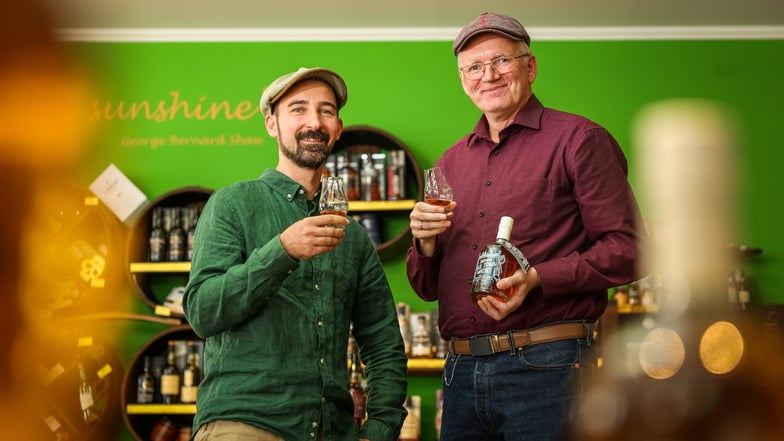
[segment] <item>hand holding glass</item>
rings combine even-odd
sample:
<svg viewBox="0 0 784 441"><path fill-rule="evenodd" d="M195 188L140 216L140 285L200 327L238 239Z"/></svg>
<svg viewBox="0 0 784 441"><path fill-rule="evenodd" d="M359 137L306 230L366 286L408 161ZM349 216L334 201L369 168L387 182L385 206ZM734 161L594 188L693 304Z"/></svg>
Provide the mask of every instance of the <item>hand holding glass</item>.
<svg viewBox="0 0 784 441"><path fill-rule="evenodd" d="M429 204L446 207L452 202L453 198L452 190L444 175L443 170L439 167L425 169L425 195L424 193L425 202Z"/></svg>
<svg viewBox="0 0 784 441"><path fill-rule="evenodd" d="M322 184L319 204L320 214L330 214L346 216L348 212L348 199L344 191L342 179L338 177L323 177L321 184ZM328 225L331 227L343 229L346 227L342 225Z"/></svg>

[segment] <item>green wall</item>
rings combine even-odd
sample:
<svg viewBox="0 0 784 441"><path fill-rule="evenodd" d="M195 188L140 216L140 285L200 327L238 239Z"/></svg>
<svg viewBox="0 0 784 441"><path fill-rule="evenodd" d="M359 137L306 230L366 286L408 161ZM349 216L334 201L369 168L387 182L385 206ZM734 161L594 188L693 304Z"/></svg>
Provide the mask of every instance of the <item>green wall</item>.
<svg viewBox="0 0 784 441"><path fill-rule="evenodd" d="M326 66L342 73L349 87L349 102L341 113L346 125L372 125L390 132L408 146L423 167L432 164L445 149L472 128L479 114L461 90L450 42L398 42L334 43L68 43L67 47L86 64L94 78L98 107L145 102L171 104L173 94L191 106L224 101L232 110L232 116L188 118L181 113L155 121L143 117L100 119L93 123L95 137L88 155L73 175L85 187L110 163L114 163L152 199L172 189L193 185L216 188L238 180L256 178L264 168L275 166L277 145L266 135L260 114L247 118L242 106L256 106L263 87L279 75L302 66ZM780 271L784 245L784 235L780 234L782 197L778 180L784 161L779 129L784 119L783 63L775 54L784 54L784 40L766 41L668 41L534 42L532 48L539 62L539 77L533 89L546 106L580 113L606 126L618 139L633 165L635 156L631 130L637 111L651 102L669 98L700 97L722 102L735 112L743 135L738 166L742 174L739 213L743 228L730 241L764 249L747 267L757 303L784 303L784 271ZM384 263L397 300L410 302L414 310L425 310L436 306L419 301L410 290L405 274L404 254ZM432 440L432 389L439 384L438 377L412 379L412 393L424 395L423 440ZM127 329L123 343L128 359L160 326L135 323ZM223 145L172 145L171 137L223 137ZM130 137L141 143L161 138L166 144L155 147L127 145ZM139 302L130 302L138 312L151 312ZM132 439L121 427L119 439ZM129 285L127 296L135 296Z"/></svg>

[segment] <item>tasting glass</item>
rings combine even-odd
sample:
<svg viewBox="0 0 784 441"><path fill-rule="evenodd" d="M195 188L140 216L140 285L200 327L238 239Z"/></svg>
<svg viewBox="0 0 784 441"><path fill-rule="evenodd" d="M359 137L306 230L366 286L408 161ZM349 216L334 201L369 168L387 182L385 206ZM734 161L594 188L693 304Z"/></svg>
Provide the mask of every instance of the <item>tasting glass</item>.
<svg viewBox="0 0 784 441"><path fill-rule="evenodd" d="M339 177L329 176L331 177L323 177L321 183L321 190L319 202L320 214L333 214L342 216L346 216L348 212L348 199L343 188L343 180ZM343 229L346 227L342 225L328 225L331 227Z"/></svg>
<svg viewBox="0 0 784 441"><path fill-rule="evenodd" d="M452 189L446 179L442 169L439 167L433 167L424 170L425 188L425 195L424 193L425 202L432 205L444 206L444 207L449 205L453 199Z"/></svg>

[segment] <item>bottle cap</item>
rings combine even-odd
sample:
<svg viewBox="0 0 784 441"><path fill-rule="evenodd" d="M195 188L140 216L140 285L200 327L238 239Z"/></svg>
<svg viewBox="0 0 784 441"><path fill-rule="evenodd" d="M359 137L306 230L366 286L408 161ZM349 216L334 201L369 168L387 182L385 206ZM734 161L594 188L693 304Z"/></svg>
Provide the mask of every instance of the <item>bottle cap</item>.
<svg viewBox="0 0 784 441"><path fill-rule="evenodd" d="M500 220L497 238L506 240L510 240L511 235L511 231L514 224L514 218L507 216L503 216Z"/></svg>

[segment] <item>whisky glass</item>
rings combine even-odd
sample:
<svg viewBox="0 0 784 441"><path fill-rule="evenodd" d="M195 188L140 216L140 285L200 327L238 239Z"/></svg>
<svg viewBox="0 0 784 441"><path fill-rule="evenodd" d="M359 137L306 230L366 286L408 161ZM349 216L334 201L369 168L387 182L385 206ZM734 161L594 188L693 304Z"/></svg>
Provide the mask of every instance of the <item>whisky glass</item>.
<svg viewBox="0 0 784 441"><path fill-rule="evenodd" d="M424 199L426 203L433 205L446 207L453 201L453 195L451 187L447 181L442 169L440 167L426 168L424 173L425 183Z"/></svg>
<svg viewBox="0 0 784 441"><path fill-rule="evenodd" d="M348 212L348 199L343 188L343 180L339 177L329 176L331 177L323 177L321 183L321 190L319 203L320 214L330 214L346 216ZM344 229L344 225L329 225L330 227Z"/></svg>

